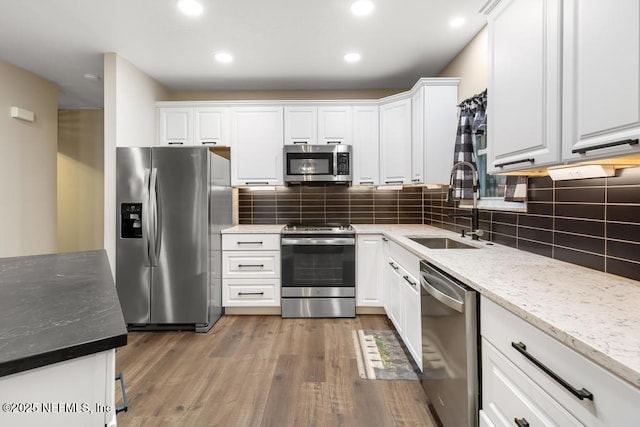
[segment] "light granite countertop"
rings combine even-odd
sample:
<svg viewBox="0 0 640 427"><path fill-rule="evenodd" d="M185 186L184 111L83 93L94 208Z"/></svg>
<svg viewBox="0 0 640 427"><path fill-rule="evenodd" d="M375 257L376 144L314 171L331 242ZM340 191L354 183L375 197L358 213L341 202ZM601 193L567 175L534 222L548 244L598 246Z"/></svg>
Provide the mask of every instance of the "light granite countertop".
<svg viewBox="0 0 640 427"><path fill-rule="evenodd" d="M237 225L230 228L224 229L220 232L223 234L279 234L285 225L283 224L266 224L264 225Z"/></svg>
<svg viewBox="0 0 640 427"><path fill-rule="evenodd" d="M418 256L430 262L478 291L483 295L547 333L574 350L637 387L640 387L640 282L496 244L487 245L485 241L474 242L469 237L462 239L459 234L426 225L353 224L357 234L382 234ZM479 250L459 249L438 250L427 248L410 240L407 236L444 236L479 246ZM283 225L241 225L223 231L223 233L278 233Z"/></svg>

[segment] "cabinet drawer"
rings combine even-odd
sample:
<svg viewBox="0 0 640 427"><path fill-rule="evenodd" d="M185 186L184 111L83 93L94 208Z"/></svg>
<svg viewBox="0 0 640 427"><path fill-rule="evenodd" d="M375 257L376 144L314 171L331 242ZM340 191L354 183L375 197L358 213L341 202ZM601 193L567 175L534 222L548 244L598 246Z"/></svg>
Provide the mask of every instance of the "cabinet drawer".
<svg viewBox="0 0 640 427"><path fill-rule="evenodd" d="M252 251L259 250L280 250L280 234L225 234L222 236L223 246L223 250L242 250L246 251L248 250Z"/></svg>
<svg viewBox="0 0 640 427"><path fill-rule="evenodd" d="M390 256L396 260L410 275L416 277L420 277L420 258L414 254L410 251L404 248L398 244L392 241L390 244Z"/></svg>
<svg viewBox="0 0 640 427"><path fill-rule="evenodd" d="M558 403L496 349L483 337L482 342L482 364L483 380L482 385L483 409L485 413L495 426L515 426L514 420L519 419L527 422L532 426L581 426L582 424L570 414Z"/></svg>
<svg viewBox="0 0 640 427"><path fill-rule="evenodd" d="M587 425L624 425L640 417L640 409L637 404L640 400L640 390L602 368L555 339L483 296L481 303L481 335L501 353L581 422ZM587 398L580 400L513 347L512 343L523 343L528 353L577 390L585 389L593 394L593 401Z"/></svg>
<svg viewBox="0 0 640 427"><path fill-rule="evenodd" d="M223 282L223 306L249 306L253 307L276 306L280 306L280 279L225 279Z"/></svg>
<svg viewBox="0 0 640 427"><path fill-rule="evenodd" d="M223 251L223 278L280 278L280 251Z"/></svg>

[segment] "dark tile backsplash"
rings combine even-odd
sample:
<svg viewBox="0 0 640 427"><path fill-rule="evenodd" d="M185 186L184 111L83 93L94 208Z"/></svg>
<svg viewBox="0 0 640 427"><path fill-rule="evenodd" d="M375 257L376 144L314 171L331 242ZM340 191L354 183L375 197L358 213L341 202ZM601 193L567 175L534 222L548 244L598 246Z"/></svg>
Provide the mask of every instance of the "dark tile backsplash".
<svg viewBox="0 0 640 427"><path fill-rule="evenodd" d="M528 200L527 213L480 210L480 228L485 231L483 239L553 258L622 276L640 280L640 167L618 170L617 176L609 178L553 182L549 177L530 177L528 183ZM371 187L348 187L329 185L311 187L303 186L280 187L272 191L255 191L239 189L239 223L245 224L285 223L292 222L340 222L358 224L428 224L456 232L470 229L470 219L462 217L450 218L448 214L469 212L446 201L446 191L439 189L434 190L418 187L399 190L377 190Z"/></svg>

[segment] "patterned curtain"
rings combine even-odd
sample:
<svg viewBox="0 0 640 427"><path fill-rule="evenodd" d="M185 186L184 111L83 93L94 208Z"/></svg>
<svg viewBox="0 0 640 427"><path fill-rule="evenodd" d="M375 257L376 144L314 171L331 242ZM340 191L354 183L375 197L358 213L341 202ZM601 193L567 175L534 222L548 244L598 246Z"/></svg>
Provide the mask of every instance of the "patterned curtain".
<svg viewBox="0 0 640 427"><path fill-rule="evenodd" d="M458 126L455 145L453 164L463 161L471 163L476 167L476 135L480 133L484 133L486 128L486 99L487 90L464 101L459 105L460 111ZM450 196L454 199L473 199L473 173L470 168L459 168L454 172L453 181L453 185L450 191Z"/></svg>

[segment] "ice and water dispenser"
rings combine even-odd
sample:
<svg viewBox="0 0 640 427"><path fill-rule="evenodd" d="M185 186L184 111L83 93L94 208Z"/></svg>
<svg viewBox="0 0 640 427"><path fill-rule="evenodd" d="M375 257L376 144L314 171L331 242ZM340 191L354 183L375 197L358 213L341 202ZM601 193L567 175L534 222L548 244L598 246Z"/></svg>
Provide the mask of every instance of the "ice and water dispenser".
<svg viewBox="0 0 640 427"><path fill-rule="evenodd" d="M121 227L120 234L121 238L142 238L142 203L121 203Z"/></svg>

